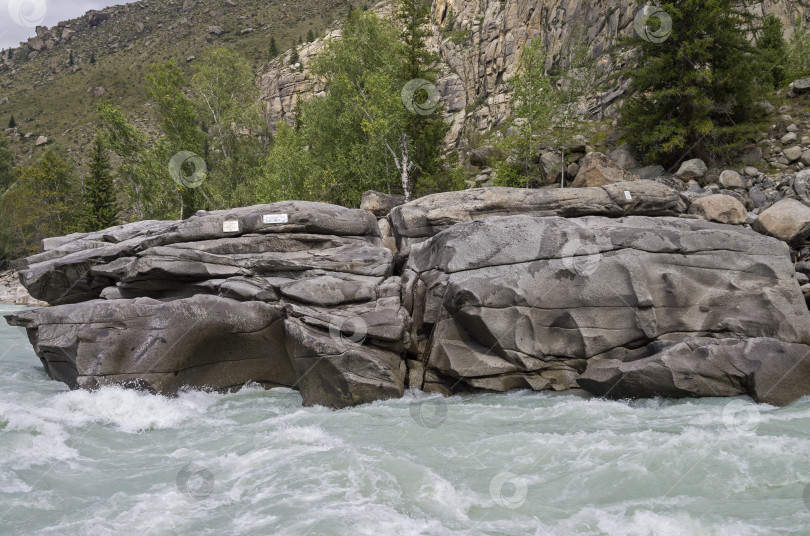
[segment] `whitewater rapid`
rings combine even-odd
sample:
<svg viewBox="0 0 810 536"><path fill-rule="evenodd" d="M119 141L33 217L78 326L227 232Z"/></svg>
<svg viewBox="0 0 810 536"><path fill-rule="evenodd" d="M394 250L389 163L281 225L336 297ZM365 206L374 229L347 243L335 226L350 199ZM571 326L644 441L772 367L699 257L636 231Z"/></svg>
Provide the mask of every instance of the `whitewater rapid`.
<svg viewBox="0 0 810 536"><path fill-rule="evenodd" d="M523 392L446 399L410 392L405 398L338 411L301 407L300 395L288 389L265 391L253 385L231 394L187 392L173 399L110 387L93 393L73 391L47 378L23 331L0 324L0 535L355 535L616 535L637 536L810 534L810 398L784 408L755 405L746 399L607 401L578 396ZM0 305L0 313L20 309Z"/></svg>

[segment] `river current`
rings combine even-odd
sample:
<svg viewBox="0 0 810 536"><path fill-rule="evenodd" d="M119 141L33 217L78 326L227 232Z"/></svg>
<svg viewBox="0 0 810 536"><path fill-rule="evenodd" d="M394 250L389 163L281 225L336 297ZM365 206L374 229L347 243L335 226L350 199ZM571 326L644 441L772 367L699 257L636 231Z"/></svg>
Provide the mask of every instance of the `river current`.
<svg viewBox="0 0 810 536"><path fill-rule="evenodd" d="M286 388L268 391L249 385L232 394L189 391L173 399L110 387L92 393L72 390L47 378L24 333L1 322L0 327L0 535L371 535L375 536L516 535L728 536L810 534L810 398L785 408L757 405L746 399L608 401L576 395L522 392L447 398L410 392L403 398L338 411L302 407L300 395ZM20 309L0 305L0 314Z"/></svg>

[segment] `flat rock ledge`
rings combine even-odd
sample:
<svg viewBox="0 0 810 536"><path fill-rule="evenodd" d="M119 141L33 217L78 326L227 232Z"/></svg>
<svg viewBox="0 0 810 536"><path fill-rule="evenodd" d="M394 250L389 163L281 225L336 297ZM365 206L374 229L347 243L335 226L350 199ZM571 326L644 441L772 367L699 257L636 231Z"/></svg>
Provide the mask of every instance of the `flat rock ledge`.
<svg viewBox="0 0 810 536"><path fill-rule="evenodd" d="M34 298L52 305L5 316L9 324L24 327L49 376L74 388L92 389L114 384L170 395L187 388L235 390L248 382L299 389L305 404L338 408L402 396L406 388L449 394L518 389L555 390L577 389L608 397L748 395L758 401L782 406L810 393L810 317L786 243L742 227L678 217L686 208L678 193L661 183L639 180L596 187L562 190L484 189L433 195L396 207L380 223L372 212L318 203L294 201L199 214L181 222L143 221L102 231L44 240L43 252L20 263L20 280Z"/></svg>

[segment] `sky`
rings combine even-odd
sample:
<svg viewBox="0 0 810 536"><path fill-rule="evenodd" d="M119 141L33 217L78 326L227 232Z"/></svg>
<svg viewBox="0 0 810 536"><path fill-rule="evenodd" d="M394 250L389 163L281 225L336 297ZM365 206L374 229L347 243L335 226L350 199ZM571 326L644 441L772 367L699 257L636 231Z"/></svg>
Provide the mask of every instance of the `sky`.
<svg viewBox="0 0 810 536"><path fill-rule="evenodd" d="M35 30L36 25L51 27L59 22L79 17L90 10L129 3L136 0L0 0L0 50L19 46L19 42L24 41L36 35Z"/></svg>

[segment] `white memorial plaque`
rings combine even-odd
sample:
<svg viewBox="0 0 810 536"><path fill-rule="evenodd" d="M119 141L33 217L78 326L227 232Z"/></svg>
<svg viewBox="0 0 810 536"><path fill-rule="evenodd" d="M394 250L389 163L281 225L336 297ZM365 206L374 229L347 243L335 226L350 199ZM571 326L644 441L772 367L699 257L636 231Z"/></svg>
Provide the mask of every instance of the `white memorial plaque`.
<svg viewBox="0 0 810 536"><path fill-rule="evenodd" d="M263 224L275 224L288 223L288 214L268 214L263 216Z"/></svg>
<svg viewBox="0 0 810 536"><path fill-rule="evenodd" d="M624 191L624 193L627 201L628 200L632 200L632 197L630 192L628 191Z"/></svg>
<svg viewBox="0 0 810 536"><path fill-rule="evenodd" d="M223 232L239 232L239 220L232 220L230 221L223 221Z"/></svg>

